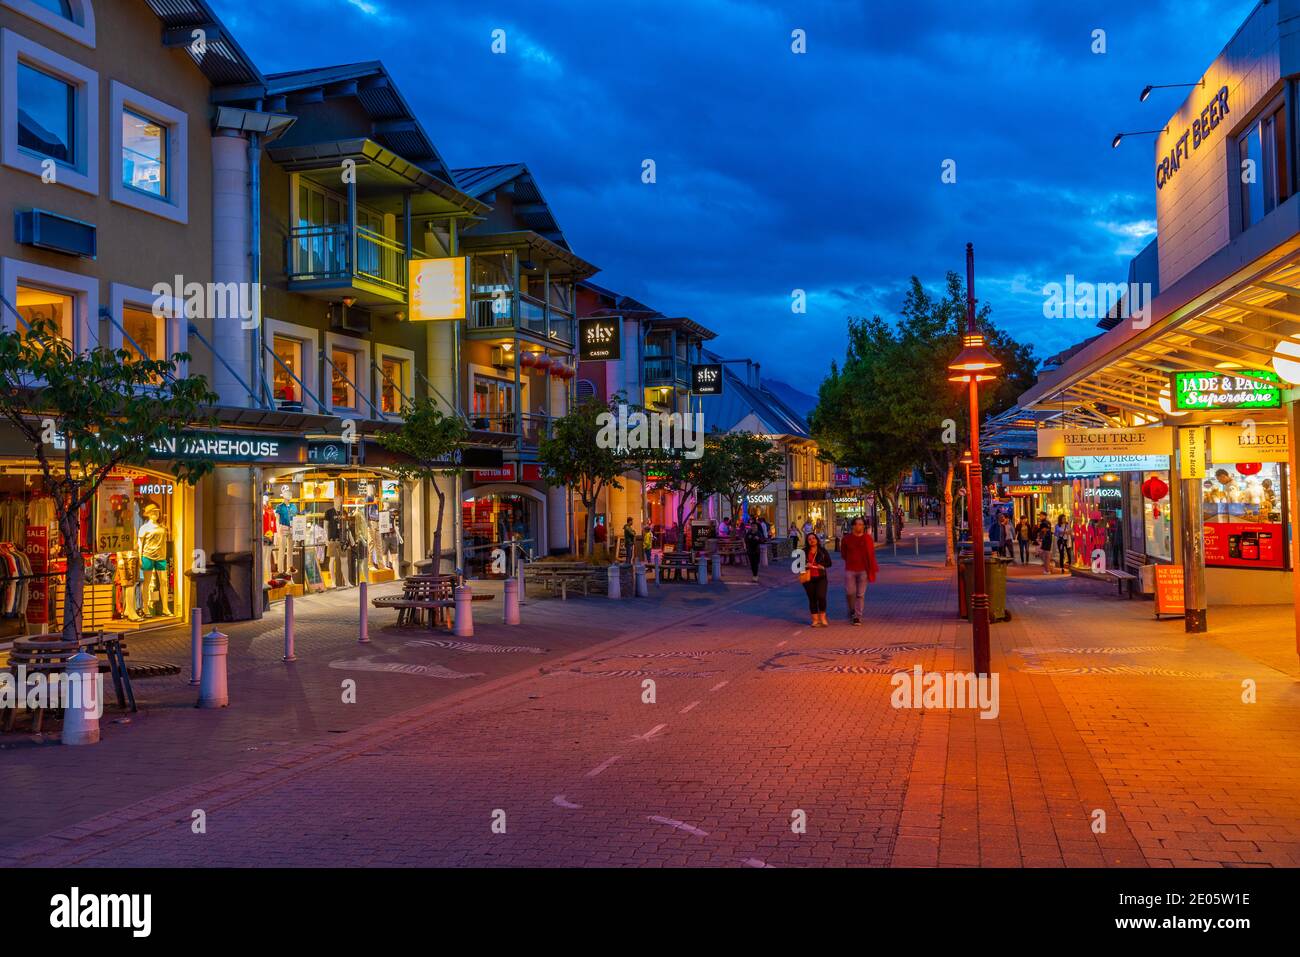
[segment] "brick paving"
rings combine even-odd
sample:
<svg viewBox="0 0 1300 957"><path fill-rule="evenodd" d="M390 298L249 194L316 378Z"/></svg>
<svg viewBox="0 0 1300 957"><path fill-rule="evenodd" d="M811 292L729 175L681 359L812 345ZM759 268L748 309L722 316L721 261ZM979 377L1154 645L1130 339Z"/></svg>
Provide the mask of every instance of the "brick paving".
<svg viewBox="0 0 1300 957"><path fill-rule="evenodd" d="M1300 863L1300 698L1289 609L1212 610L1209 636L1184 636L1181 621L1154 622L1147 602L1119 600L1094 582L1066 577L1015 576L1009 586L1012 620L992 626L1000 712L992 721L971 710L893 708L890 675L918 664L927 672L967 669L970 628L956 617L953 574L936 561L937 538L922 529L922 554L885 555L864 628L849 628L833 582L830 629L807 628L800 590L777 568L765 574L765 585L671 586L645 610L598 599L537 603L523 628L484 627L476 642L548 647L548 655L477 653L383 639L391 660L484 675L459 679L363 672L371 695L389 688L388 712L352 710L345 722L334 704L342 668L287 668L276 659L274 622L242 646L252 659L231 685L283 692L275 708L238 698L227 713L159 708L124 730L112 726L97 749L32 747L0 753L20 768L1 804L27 820L51 794L76 793L41 818L50 834L26 841L10 818L0 822L0 862L23 865L243 865L1010 866L1294 866ZM305 618L300 626L299 657L354 660L356 644ZM232 760L231 743L274 735L281 744ZM206 812L207 833L190 831L195 809ZM1241 701L1245 679L1255 682L1257 702ZM138 765L121 792L124 760ZM643 702L647 678L655 682L655 703ZM107 790L115 795L100 815L93 811Z"/></svg>

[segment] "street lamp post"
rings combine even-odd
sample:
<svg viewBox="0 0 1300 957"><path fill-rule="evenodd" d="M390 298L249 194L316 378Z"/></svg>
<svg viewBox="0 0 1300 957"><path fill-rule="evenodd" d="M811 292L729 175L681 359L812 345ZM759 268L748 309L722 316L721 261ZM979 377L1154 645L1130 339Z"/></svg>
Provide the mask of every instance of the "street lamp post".
<svg viewBox="0 0 1300 957"><path fill-rule="evenodd" d="M970 422L970 463L967 501L972 550L973 591L970 610L974 671L978 674L990 674L989 598L987 591L983 549L983 531L982 515L983 481L979 444L979 382L994 380L1001 364L986 347L984 337L977 327L975 314L973 245L968 243L966 248L967 264L967 326L962 338L963 349L949 365L950 381L967 383L969 392Z"/></svg>

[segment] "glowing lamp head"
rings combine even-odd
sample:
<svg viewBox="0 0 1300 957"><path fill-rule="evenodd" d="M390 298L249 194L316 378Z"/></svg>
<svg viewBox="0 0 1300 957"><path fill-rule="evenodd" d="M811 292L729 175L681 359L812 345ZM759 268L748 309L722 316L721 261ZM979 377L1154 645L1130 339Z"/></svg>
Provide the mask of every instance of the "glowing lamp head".
<svg viewBox="0 0 1300 957"><path fill-rule="evenodd" d="M990 381L995 379L997 370L1001 369L1002 364L986 347L984 338L980 332L965 332L962 337L963 348L954 360L947 366L950 372L949 381L964 383Z"/></svg>

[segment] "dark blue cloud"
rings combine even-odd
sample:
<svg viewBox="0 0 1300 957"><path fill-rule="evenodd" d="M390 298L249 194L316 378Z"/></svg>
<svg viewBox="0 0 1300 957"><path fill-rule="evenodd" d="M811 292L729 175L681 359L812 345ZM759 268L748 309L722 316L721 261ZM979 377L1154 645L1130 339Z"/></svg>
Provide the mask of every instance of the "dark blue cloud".
<svg viewBox="0 0 1300 957"><path fill-rule="evenodd" d="M1144 105L1136 97L1144 84L1195 80L1254 6L1253 0L1160 0L1144 4L1001 0L781 3L716 0L655 4L581 0L458 3L385 0L278 0L272 18L262 0L217 0L216 7L266 72L375 59L383 60L451 166L527 161L576 251L604 269L597 281L677 314L690 315L719 332L719 352L757 358L767 371L812 386L843 349L845 315L894 311L910 274L937 285L947 270L963 270L964 243L976 243L979 295L991 302L996 320L1046 355L1097 331L1086 320L1043 323L1041 288L1070 274L1092 281L1118 281L1155 226L1151 141L1137 138L1110 149L1114 131L1160 127L1181 101L1180 91L1158 92ZM809 292L808 314L790 314L793 289ZM806 30L807 54L791 53L791 30ZM494 29L506 30L507 54L490 52ZM644 159L657 163L657 184L640 182ZM956 161L957 184L940 183L941 164ZM1107 53L1091 53L1093 30L1105 30Z"/></svg>

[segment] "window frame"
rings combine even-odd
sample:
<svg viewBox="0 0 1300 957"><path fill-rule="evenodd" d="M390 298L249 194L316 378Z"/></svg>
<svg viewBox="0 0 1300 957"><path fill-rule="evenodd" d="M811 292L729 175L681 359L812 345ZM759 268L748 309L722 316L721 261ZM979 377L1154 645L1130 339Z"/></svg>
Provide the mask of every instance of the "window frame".
<svg viewBox="0 0 1300 957"><path fill-rule="evenodd" d="M31 0L0 0L0 6L6 7L51 30L70 38L84 46L92 49L96 48L96 26L94 10L91 0L68 0L72 13L72 18L68 19L48 10Z"/></svg>
<svg viewBox="0 0 1300 957"><path fill-rule="evenodd" d="M60 79L74 87L75 101L74 162L69 165L56 160L56 183L93 195L99 195L100 130L99 77L97 72L55 52L8 28L2 28L0 35L0 164L43 178L45 158L22 148L18 144L17 66L21 62Z"/></svg>
<svg viewBox="0 0 1300 957"><path fill-rule="evenodd" d="M413 402L415 395L414 387L415 371L415 351L379 343L374 343L372 362L382 369L384 359L392 359L398 361L403 367L405 379L400 390L404 398ZM373 401L376 409L385 417L399 420L403 418L401 412L384 412L382 405L382 389L385 381L382 375L376 375Z"/></svg>
<svg viewBox="0 0 1300 957"><path fill-rule="evenodd" d="M125 341L125 311L128 307L151 312L160 299L151 290L115 282L110 284L110 314L115 322L108 323L108 347L115 350L132 347ZM164 307L165 331L164 358L169 359L173 354L187 352L188 332L185 314L184 300L169 297L160 303ZM177 376L182 379L189 375L188 362L183 361L177 365Z"/></svg>
<svg viewBox="0 0 1300 957"><path fill-rule="evenodd" d="M73 332L72 350L81 353L101 344L98 333L99 305L99 279L8 257L0 259L0 288L8 302L16 304L18 284L29 285L72 296L74 301ZM3 309L0 318L0 329L12 333L17 327L17 320L8 309Z"/></svg>
<svg viewBox="0 0 1300 957"><path fill-rule="evenodd" d="M331 364L334 360L334 352L335 348L356 354L357 373L351 378L357 394L354 406L338 406L333 403L332 380L330 384L331 390L329 397L331 409L335 414L345 412L364 418L368 418L369 408L365 401L370 399L370 382L371 342L361 338L330 332L326 334L325 349Z"/></svg>
<svg viewBox="0 0 1300 957"><path fill-rule="evenodd" d="M320 386L321 360L319 331L313 328L267 317L263 320L264 330L263 344L274 348L274 338L279 337L299 341L303 348L303 370L298 375L306 389L316 397L316 411L327 416L331 413L325 405ZM268 386L273 381L275 369L279 368L278 363L264 355L263 367L267 375ZM311 400L305 393L302 397L303 412L310 411ZM260 391L260 383L256 386Z"/></svg>
<svg viewBox="0 0 1300 957"><path fill-rule="evenodd" d="M188 113L113 79L110 84L110 153L114 166L110 189L111 201L182 224L189 224L189 198ZM123 181L121 165L123 148L122 115L127 112L158 124L166 130L164 167L167 179L166 196L159 197L133 187Z"/></svg>
<svg viewBox="0 0 1300 957"><path fill-rule="evenodd" d="M1271 98L1245 121L1233 136L1230 154L1234 165L1230 171L1229 182L1237 184L1230 201L1233 224L1233 235L1238 235L1261 223L1275 210L1297 194L1296 144L1291 89L1289 83L1280 93ZM1250 156L1246 147L1252 137L1261 147L1256 185L1263 193L1263 211L1258 219L1251 219L1250 185L1242 181L1242 165ZM1277 142L1276 131L1269 139L1270 143L1266 147L1262 134L1269 122L1279 117L1285 126L1282 148L1286 167L1284 176L1278 176L1278 153L1271 148ZM1273 195L1271 208L1269 204L1270 191Z"/></svg>

